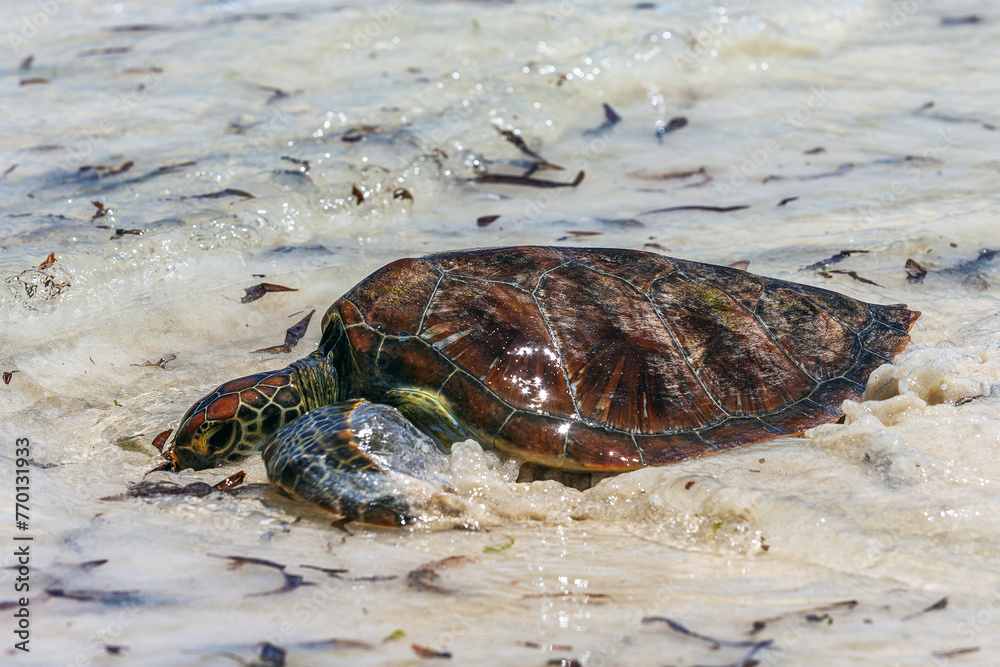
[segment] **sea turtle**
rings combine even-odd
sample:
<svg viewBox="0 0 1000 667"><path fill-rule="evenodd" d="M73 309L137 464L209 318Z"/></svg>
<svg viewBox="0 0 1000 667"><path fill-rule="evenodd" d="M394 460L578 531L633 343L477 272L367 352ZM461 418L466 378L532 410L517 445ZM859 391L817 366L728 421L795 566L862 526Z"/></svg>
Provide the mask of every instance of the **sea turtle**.
<svg viewBox="0 0 1000 667"><path fill-rule="evenodd" d="M424 435L443 450L467 437L530 462L571 471L619 471L664 464L787 435L839 418L841 401L859 396L871 371L900 353L919 314L900 305L871 305L827 290L759 276L744 271L631 250L526 246L451 252L395 261L372 274L334 303L325 315L318 350L285 368L229 381L197 402L184 416L170 454L176 469L200 469L236 460L261 446L270 481L351 519L398 525L409 520L408 508L393 485L385 483L389 472L419 475L436 452Z"/></svg>

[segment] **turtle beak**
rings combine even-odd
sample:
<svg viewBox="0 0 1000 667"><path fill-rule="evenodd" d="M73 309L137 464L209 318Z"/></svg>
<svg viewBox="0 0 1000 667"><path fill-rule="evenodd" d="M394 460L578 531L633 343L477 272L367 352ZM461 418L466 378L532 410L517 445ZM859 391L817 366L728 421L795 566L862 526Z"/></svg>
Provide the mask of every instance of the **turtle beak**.
<svg viewBox="0 0 1000 667"><path fill-rule="evenodd" d="M200 470L213 467L217 464L209 460L200 456L188 448L177 449L175 445L166 455L172 464L173 472L178 472L188 469Z"/></svg>

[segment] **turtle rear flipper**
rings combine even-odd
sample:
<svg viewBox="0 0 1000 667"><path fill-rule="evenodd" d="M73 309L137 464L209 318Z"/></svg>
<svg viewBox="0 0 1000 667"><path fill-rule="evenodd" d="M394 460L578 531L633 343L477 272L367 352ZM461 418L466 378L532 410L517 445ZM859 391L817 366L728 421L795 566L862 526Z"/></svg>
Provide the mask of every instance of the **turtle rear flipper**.
<svg viewBox="0 0 1000 667"><path fill-rule="evenodd" d="M361 400L352 400L331 404L314 410L276 432L264 445L263 456L269 479L274 483L302 498L353 520L372 524L398 526L411 522L410 506L400 494L400 474L433 483L435 468L444 465L447 457L438 451L431 440L421 433L394 408Z"/></svg>

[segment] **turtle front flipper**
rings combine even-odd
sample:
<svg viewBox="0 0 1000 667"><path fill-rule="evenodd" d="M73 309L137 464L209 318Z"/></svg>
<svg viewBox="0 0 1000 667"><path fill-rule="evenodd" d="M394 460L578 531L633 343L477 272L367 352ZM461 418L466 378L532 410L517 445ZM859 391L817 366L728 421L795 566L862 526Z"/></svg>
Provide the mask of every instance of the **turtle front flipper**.
<svg viewBox="0 0 1000 667"><path fill-rule="evenodd" d="M262 454L270 481L300 497L353 520L380 525L400 526L412 521L411 508L400 494L400 475L409 476L420 480L434 482L436 472L443 470L447 460L428 437L422 434L394 408L361 400L332 403L314 410L282 428L265 443Z"/></svg>

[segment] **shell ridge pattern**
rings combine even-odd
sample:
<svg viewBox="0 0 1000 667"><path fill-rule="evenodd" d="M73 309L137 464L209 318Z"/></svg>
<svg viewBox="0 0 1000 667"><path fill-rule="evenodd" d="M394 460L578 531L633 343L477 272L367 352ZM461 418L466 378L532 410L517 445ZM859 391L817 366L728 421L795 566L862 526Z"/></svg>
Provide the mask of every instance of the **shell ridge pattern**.
<svg viewBox="0 0 1000 667"><path fill-rule="evenodd" d="M567 258L566 264L572 263L581 265L590 271L625 284L632 288L639 296L649 302L658 320L667 332L673 344L678 351L694 378L724 416L720 419L697 429L678 428L648 435L673 435L678 433L691 432L696 433L700 439L704 440L698 432L707 429L720 425L734 417L723 408L707 388L693 367L690 360L672 330L663 319L656 307L651 295L655 284L678 271L690 279L691 276L678 267L658 278L651 283L649 292L644 293L627 280L573 258ZM626 433L632 435L634 442L634 434L581 416L580 421L595 428L602 428L617 433ZM576 406L575 392L571 384L570 390ZM564 264L547 271L544 275L561 268ZM553 248L563 256L559 248Z"/></svg>
<svg viewBox="0 0 1000 667"><path fill-rule="evenodd" d="M780 413L810 397L829 382L835 380L845 380L857 387L857 383L846 375L857 367L858 359L838 375L827 378L818 377L807 370L800 361L778 341L770 327L762 320L757 311L761 301L759 295L755 300L753 310L749 309L737 299L733 299L742 308L759 324L768 338L784 355L793 365L815 383L809 393L790 403L780 406L775 410L757 415L757 418L769 417ZM869 312L865 327L857 331L815 300L806 292L795 289L796 295L835 321L856 337L860 348L884 358L883 354L865 348L863 335L871 330L873 317ZM797 288L797 285L778 279L765 277L766 282L762 285L761 296L772 286ZM677 268L678 272L693 280L697 278L685 272L683 268ZM707 280L718 288L719 286L714 280ZM825 292L822 288L814 288Z"/></svg>
<svg viewBox="0 0 1000 667"><path fill-rule="evenodd" d="M562 263L542 273L530 295L534 302L542 321L548 332L553 346L556 352L556 357L565 380L574 412L572 417L578 420L582 419L576 394L575 388L571 382L568 371L565 364L563 351L560 349L558 339L547 316L538 301L538 291L544 278L554 271L568 264L572 260L567 260ZM560 256L565 257L557 248L553 248Z"/></svg>
<svg viewBox="0 0 1000 667"><path fill-rule="evenodd" d="M586 423L581 417L579 405L576 394L575 388L570 379L569 373L564 360L564 354L559 345L558 339L547 316L538 301L538 291L544 278L554 271L566 265L569 261L565 261L555 267L542 273L539 277L530 295L549 336L556 353L556 358L566 383L567 389L573 409L572 419ZM569 442L569 429L567 428L563 438L563 459L567 459ZM567 260L562 253L555 249L563 259ZM497 433L503 431L501 426Z"/></svg>
<svg viewBox="0 0 1000 667"><path fill-rule="evenodd" d="M659 312L652 297L653 290L658 282L677 272L689 278L692 278L680 268L675 268L675 271L662 276L651 283L649 291L642 296L653 306L653 310L658 320L667 332L673 344L680 354L684 362L701 388L724 416L719 420L702 428L707 429L721 424L733 417L720 403L704 383L687 354L681 345L675 333ZM667 433L683 432L685 429L678 429ZM695 434L702 429L694 429Z"/></svg>
<svg viewBox="0 0 1000 667"><path fill-rule="evenodd" d="M430 293L426 303L421 313L421 317L414 335L419 338L420 334L423 330L424 324L427 314L434 299L446 274L445 272L431 262L424 260L422 260L439 273L438 279Z"/></svg>
<svg viewBox="0 0 1000 667"><path fill-rule="evenodd" d="M816 383L820 383L824 381L821 377L818 377L812 373L781 343L768 325L762 320L757 311L760 304L760 298L758 297L755 302L753 310L749 309L738 300L734 300L755 319L769 339L785 356L790 361L802 372ZM773 279L769 279L763 286L761 294L763 294L767 287L773 285L783 286L784 282ZM810 299L809 303L814 303Z"/></svg>
<svg viewBox="0 0 1000 667"><path fill-rule="evenodd" d="M455 367L440 384L435 390L436 394L440 397L443 390L445 386L460 369ZM421 339L418 338L425 346L436 352L434 348Z"/></svg>
<svg viewBox="0 0 1000 667"><path fill-rule="evenodd" d="M824 311L826 315L844 327L849 331L859 337L860 340L862 332L857 330L839 317L835 312L830 312L814 299L807 293L799 292L800 296L812 305ZM807 286L817 290L840 296L845 296L819 287ZM868 325L872 318L869 311L865 329L867 329ZM774 279L770 279L768 284L774 283ZM848 297L855 301L852 297Z"/></svg>

